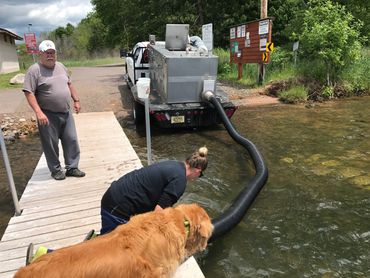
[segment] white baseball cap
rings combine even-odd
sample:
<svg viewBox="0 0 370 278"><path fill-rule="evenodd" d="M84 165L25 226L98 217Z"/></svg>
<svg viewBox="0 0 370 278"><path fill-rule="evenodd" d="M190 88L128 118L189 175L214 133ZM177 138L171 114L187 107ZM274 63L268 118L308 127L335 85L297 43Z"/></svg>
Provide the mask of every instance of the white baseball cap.
<svg viewBox="0 0 370 278"><path fill-rule="evenodd" d="M39 46L39 50L40 52L44 52L50 49L57 51L56 50L55 45L53 41L49 40L45 40L41 42Z"/></svg>

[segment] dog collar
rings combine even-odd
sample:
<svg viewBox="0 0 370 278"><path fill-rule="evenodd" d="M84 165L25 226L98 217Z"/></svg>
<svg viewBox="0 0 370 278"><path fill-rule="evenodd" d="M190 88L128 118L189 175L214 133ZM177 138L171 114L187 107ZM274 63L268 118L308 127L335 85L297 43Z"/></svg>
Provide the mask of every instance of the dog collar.
<svg viewBox="0 0 370 278"><path fill-rule="evenodd" d="M190 223L185 217L184 219L184 226L186 231L186 235L188 238L190 231Z"/></svg>

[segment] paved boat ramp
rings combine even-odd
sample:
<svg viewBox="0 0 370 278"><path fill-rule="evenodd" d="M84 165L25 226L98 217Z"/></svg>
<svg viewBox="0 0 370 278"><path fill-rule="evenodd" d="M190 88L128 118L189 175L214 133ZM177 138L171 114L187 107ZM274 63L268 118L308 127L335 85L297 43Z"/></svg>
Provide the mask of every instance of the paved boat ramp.
<svg viewBox="0 0 370 278"><path fill-rule="evenodd" d="M50 176L44 155L42 155L32 176L28 183L20 200L20 205L23 214L11 218L0 243L0 278L13 277L14 273L22 266L24 266L27 246L32 241L35 245L35 250L40 244L55 249L81 242L90 229L100 230L100 199L105 191L113 181L126 173L138 168L142 167L142 163L112 112L98 112L96 113L84 113L75 115L76 124L81 152L80 168L86 172L86 176L82 178L67 177L64 181L56 181ZM194 258L192 257L178 269L175 278L200 278L204 277Z"/></svg>

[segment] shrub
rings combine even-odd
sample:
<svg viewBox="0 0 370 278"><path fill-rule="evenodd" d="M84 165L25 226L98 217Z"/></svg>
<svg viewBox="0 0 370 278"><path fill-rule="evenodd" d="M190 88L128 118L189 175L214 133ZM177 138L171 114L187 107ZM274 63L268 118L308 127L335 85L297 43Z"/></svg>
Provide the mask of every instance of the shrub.
<svg viewBox="0 0 370 278"><path fill-rule="evenodd" d="M286 68L291 66L292 64L292 52L284 49L280 47L275 47L273 52L272 50L269 63L266 68L269 70L275 70L286 69Z"/></svg>
<svg viewBox="0 0 370 278"><path fill-rule="evenodd" d="M360 57L362 58L352 65L346 68L341 75L340 78L346 86L352 88L354 94L360 94L367 91L368 93L370 90L370 74L369 76L370 68L370 53L368 49L363 49L364 54Z"/></svg>
<svg viewBox="0 0 370 278"><path fill-rule="evenodd" d="M324 98L329 99L333 98L334 96L334 88L331 86L325 86L321 94Z"/></svg>
<svg viewBox="0 0 370 278"><path fill-rule="evenodd" d="M361 51L361 44L365 39L360 36L359 28L362 24L355 20L353 16L346 11L344 7L329 0L310 0L305 11L303 18L303 29L298 37L301 45L300 51L307 58L312 59L319 59L326 68L324 77L328 86L336 82L339 75L347 65L348 66L358 59Z"/></svg>
<svg viewBox="0 0 370 278"><path fill-rule="evenodd" d="M281 101L288 103L297 103L306 101L308 97L308 93L306 88L303 86L302 85L298 85L298 86L291 87L289 90L278 93L278 96Z"/></svg>

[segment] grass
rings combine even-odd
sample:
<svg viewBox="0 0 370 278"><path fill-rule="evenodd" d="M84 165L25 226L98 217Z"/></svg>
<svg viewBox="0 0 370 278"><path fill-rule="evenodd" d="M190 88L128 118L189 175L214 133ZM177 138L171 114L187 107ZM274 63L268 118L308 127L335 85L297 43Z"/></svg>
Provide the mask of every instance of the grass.
<svg viewBox="0 0 370 278"><path fill-rule="evenodd" d="M307 89L303 86L301 85L297 85L299 86L294 86L289 89L290 90L284 91L279 93L278 96L280 100L286 103L295 103L304 102L306 101L308 97L308 93Z"/></svg>
<svg viewBox="0 0 370 278"><path fill-rule="evenodd" d="M262 87L258 83L258 70L259 64L243 64L243 74L242 78L238 81L238 69L236 64L230 64L230 55L229 50L224 49L216 48L213 53L219 57L218 78L221 80L234 85L240 85L244 87L252 88L257 87ZM296 76L296 70L293 66L289 61L289 55L285 52L277 49L275 52L282 52L282 54L276 55L272 55L271 62L270 64L266 65L265 77L264 84L273 81L285 80L290 78Z"/></svg>
<svg viewBox="0 0 370 278"><path fill-rule="evenodd" d="M286 67L286 68L279 70L275 70L271 71L267 68L266 78L265 82L278 81L282 80L286 80L290 78L298 76L294 68L292 67Z"/></svg>
<svg viewBox="0 0 370 278"><path fill-rule="evenodd" d="M82 67L99 66L115 64L123 64L123 60L121 58L117 57L109 57L105 58L92 59L78 60L63 60L59 62L61 62L67 67Z"/></svg>
<svg viewBox="0 0 370 278"><path fill-rule="evenodd" d="M20 71L11 73L4 74L0 74L0 89L20 88L24 87L23 86L23 84L21 84L13 85L9 83L11 78L15 76L16 74L20 73L24 73L24 71Z"/></svg>

